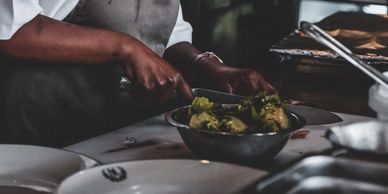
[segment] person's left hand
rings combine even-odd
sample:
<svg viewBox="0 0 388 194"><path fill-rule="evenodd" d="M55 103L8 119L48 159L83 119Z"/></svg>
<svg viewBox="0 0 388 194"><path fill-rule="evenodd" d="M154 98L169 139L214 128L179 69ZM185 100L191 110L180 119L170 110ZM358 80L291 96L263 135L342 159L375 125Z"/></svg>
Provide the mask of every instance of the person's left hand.
<svg viewBox="0 0 388 194"><path fill-rule="evenodd" d="M250 69L244 68L238 68L226 66L222 66L215 71L213 75L208 77L208 82L212 88L222 90L229 93L233 94L250 95L256 95L260 91L265 91L269 93L277 93L276 89L272 85L265 81L262 75L255 71Z"/></svg>
<svg viewBox="0 0 388 194"><path fill-rule="evenodd" d="M187 80L196 87L203 87L240 95L256 95L261 91L266 91L271 94L277 92L275 88L267 82L265 80L262 75L255 71L250 69L233 67L227 65L213 53L209 52L202 53L191 44L187 42L180 42L168 48L165 53L165 58L169 61L182 72L186 72Z"/></svg>

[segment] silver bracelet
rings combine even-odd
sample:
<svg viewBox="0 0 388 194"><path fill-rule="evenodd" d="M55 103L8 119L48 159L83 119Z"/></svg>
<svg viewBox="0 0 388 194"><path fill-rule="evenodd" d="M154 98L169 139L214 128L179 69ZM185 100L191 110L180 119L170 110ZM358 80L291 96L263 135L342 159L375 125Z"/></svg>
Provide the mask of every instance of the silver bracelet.
<svg viewBox="0 0 388 194"><path fill-rule="evenodd" d="M214 58L220 62L221 63L223 63L222 59L215 54L216 53L210 52L204 52L202 53L197 55L194 61L194 63L196 63L201 59L204 57Z"/></svg>

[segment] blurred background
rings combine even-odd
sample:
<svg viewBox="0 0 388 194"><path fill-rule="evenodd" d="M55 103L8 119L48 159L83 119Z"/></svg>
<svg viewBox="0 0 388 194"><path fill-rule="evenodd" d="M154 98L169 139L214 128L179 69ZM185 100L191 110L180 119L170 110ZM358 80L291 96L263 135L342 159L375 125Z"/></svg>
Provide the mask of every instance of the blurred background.
<svg viewBox="0 0 388 194"><path fill-rule="evenodd" d="M219 55L227 65L252 68L259 71L278 89L281 97L285 100L293 99L301 101L305 104L337 112L374 116L375 114L368 106L367 101L369 88L374 82L350 64L333 63L301 58L281 58L277 55L269 52L269 48L297 29L299 21L317 22L339 11L347 11L374 14L387 14L388 0L251 0L181 0L185 19L191 23L194 29L193 44L205 51L212 51ZM378 68L383 71L388 71L384 65Z"/></svg>

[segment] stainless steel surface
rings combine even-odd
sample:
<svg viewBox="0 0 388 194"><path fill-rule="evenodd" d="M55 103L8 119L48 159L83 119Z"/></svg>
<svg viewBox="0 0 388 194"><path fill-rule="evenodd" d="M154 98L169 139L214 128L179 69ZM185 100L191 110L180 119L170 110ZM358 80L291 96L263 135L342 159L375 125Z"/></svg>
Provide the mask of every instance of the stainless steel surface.
<svg viewBox="0 0 388 194"><path fill-rule="evenodd" d="M305 106L288 104L284 104L284 108L290 112L294 112L303 117L306 121L306 125L321 125L326 124L339 123L343 121L339 116L331 112L322 109Z"/></svg>
<svg viewBox="0 0 388 194"><path fill-rule="evenodd" d="M369 121L367 122L361 122L353 123L346 125L334 126L328 129L325 135L335 146L348 149L351 151L355 151L383 156L388 157L388 122L378 121Z"/></svg>
<svg viewBox="0 0 388 194"><path fill-rule="evenodd" d="M311 37L320 43L328 47L339 54L339 55L358 68L378 83L388 88L388 78L386 77L379 71L362 60L360 59L347 48L317 26L308 22L301 22L300 26L303 31Z"/></svg>
<svg viewBox="0 0 388 194"><path fill-rule="evenodd" d="M234 94L231 94L223 92L212 90L200 88L194 88L193 91L193 95L197 97L205 97L212 101L223 104L233 104L237 103L245 97L243 96L238 95Z"/></svg>
<svg viewBox="0 0 388 194"><path fill-rule="evenodd" d="M385 46L388 42L386 30L388 27L388 18L383 14L368 14L361 12L338 11L314 24L318 26L347 47L361 59L374 66L378 66L384 69L388 63L388 47ZM325 48L314 40L307 36L299 30L295 30L274 45L271 46L270 51L279 55L282 59L287 60L292 63L296 62L298 67L303 67L307 66L320 69L328 66L341 68L349 65L344 63L345 60L329 48ZM316 67L317 64L321 67Z"/></svg>
<svg viewBox="0 0 388 194"><path fill-rule="evenodd" d="M255 161L261 159L267 159L272 157L279 153L286 144L292 132L299 129L305 125L305 120L301 117L294 113L287 113L291 123L291 128L282 130L279 132L264 133L244 134L236 133L216 132L203 129L191 129L188 125L188 106L180 108L171 111L166 114L166 120L171 124L177 127L180 134L183 140L190 149L195 153L203 157L211 159L225 159L235 161Z"/></svg>
<svg viewBox="0 0 388 194"><path fill-rule="evenodd" d="M346 159L336 158L325 156L312 156L304 159L286 168L266 177L253 184L239 193L242 194L303 194L301 193L318 194L328 193L335 194L379 194L388 193L388 182L385 180L388 175L388 165L376 163L357 161Z"/></svg>
<svg viewBox="0 0 388 194"><path fill-rule="evenodd" d="M193 95L196 97L207 97L209 100L217 102L223 104L232 104L237 103L245 97L243 96L238 95L234 94L231 94L219 91L201 88L192 88ZM173 97L173 98L178 99L180 98L180 94L175 91L174 90Z"/></svg>

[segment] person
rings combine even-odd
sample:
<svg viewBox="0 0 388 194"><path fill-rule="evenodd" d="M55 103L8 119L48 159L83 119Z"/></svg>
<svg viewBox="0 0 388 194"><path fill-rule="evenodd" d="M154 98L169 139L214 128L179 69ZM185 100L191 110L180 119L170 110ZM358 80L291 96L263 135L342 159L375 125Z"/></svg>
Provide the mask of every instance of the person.
<svg viewBox="0 0 388 194"><path fill-rule="evenodd" d="M22 1L0 1L0 52L1 80L0 84L1 100L1 132L2 142L11 143L22 143L55 146L63 146L103 132L121 127L143 114L167 103L175 91L188 101L194 97L188 81L199 80L207 87L233 93L254 94L261 90L274 91L273 87L257 72L249 69L237 68L225 65L212 53L199 51L191 43L192 28L183 18L179 0L155 0L151 1L127 0L26 0ZM131 92L120 91L120 81L123 73L131 83Z"/></svg>

